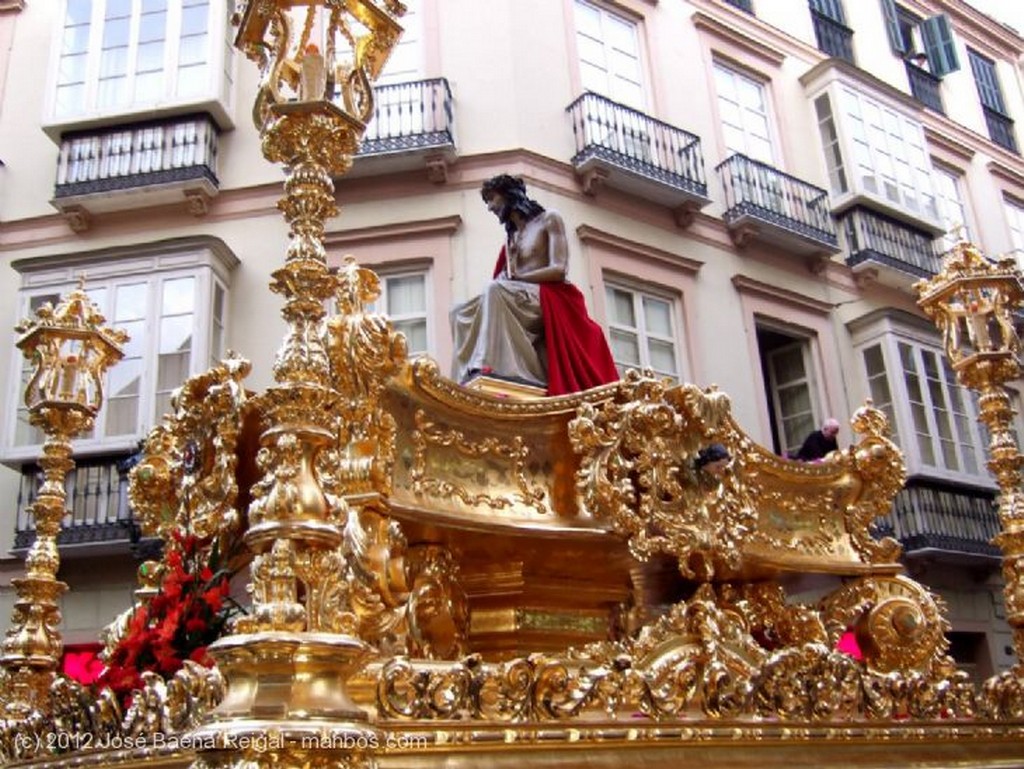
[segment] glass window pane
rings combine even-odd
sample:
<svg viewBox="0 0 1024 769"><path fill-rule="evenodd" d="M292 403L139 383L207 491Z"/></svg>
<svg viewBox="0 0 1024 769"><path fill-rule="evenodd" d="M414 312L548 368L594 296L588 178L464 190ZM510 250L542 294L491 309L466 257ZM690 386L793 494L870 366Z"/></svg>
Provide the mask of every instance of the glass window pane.
<svg viewBox="0 0 1024 769"><path fill-rule="evenodd" d="M163 354L159 356L157 379L157 391L163 391L172 390L182 384L190 374L190 355L187 351L175 354Z"/></svg>
<svg viewBox="0 0 1024 769"><path fill-rule="evenodd" d="M387 299L389 312L395 314L426 312L426 287L424 274L405 276L391 277L387 279L386 284L388 294Z"/></svg>
<svg viewBox="0 0 1024 769"><path fill-rule="evenodd" d="M160 325L159 350L160 354L174 353L191 350L192 337L193 319L191 315L161 318Z"/></svg>
<svg viewBox="0 0 1024 769"><path fill-rule="evenodd" d="M650 333L668 337L672 337L671 308L670 303L663 300L650 297L644 297L644 309L646 330Z"/></svg>
<svg viewBox="0 0 1024 769"><path fill-rule="evenodd" d="M164 281L162 289L162 302L161 309L163 315L171 315L194 312L195 306L195 295L196 279L192 277L183 278Z"/></svg>
<svg viewBox="0 0 1024 769"><path fill-rule="evenodd" d="M671 342L667 342L658 340L648 340L648 348L650 359L650 366L655 370L662 373L669 373L673 375L677 374L677 369L675 359L674 346Z"/></svg>
<svg viewBox="0 0 1024 769"><path fill-rule="evenodd" d="M182 13L181 30L182 36L197 35L205 34L207 31L208 5L204 2L203 3L184 8Z"/></svg>
<svg viewBox="0 0 1024 769"><path fill-rule="evenodd" d="M618 363L633 366L640 366L639 346L637 336L617 329L612 329L609 336L614 360Z"/></svg>
<svg viewBox="0 0 1024 769"><path fill-rule="evenodd" d="M636 327L636 318L634 308L633 297L631 293L620 289L610 287L606 289L606 294L609 310L609 315L613 322L618 323L634 328Z"/></svg>
<svg viewBox="0 0 1024 769"><path fill-rule="evenodd" d="M147 283L137 283L118 286L115 293L115 310L113 318L114 322L119 323L129 320L144 318L146 313Z"/></svg>
<svg viewBox="0 0 1024 769"><path fill-rule="evenodd" d="M106 436L129 435L137 433L139 398L111 398L105 403L106 417Z"/></svg>

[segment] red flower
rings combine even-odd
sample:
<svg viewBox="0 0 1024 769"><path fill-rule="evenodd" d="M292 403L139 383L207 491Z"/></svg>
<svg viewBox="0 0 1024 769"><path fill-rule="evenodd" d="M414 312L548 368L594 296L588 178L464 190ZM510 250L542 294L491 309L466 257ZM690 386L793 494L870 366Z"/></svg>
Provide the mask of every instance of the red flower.
<svg viewBox="0 0 1024 769"><path fill-rule="evenodd" d="M108 656L106 667L96 685L109 687L127 707L133 691L142 685L141 672L154 671L167 678L177 672L188 658L209 666L212 662L206 651L208 644L220 637L238 605L225 600L230 593L229 575L223 570L231 557L221 557L217 547L192 535L176 531L171 535L164 560L165 567L159 592L132 614L124 636ZM211 550L210 558L205 556L205 549Z"/></svg>

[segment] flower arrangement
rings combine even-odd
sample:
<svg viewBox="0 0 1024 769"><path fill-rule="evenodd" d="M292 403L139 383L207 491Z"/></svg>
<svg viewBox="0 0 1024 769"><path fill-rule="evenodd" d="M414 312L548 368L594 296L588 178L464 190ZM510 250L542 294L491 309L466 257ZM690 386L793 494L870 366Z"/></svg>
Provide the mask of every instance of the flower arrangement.
<svg viewBox="0 0 1024 769"><path fill-rule="evenodd" d="M153 671L166 678L173 675L189 660L212 666L212 661L206 653L207 646L223 634L231 617L242 610L230 596L230 559L222 558L218 544L175 530L168 541L168 551L165 556L163 577L158 591L147 603L137 606L129 619L126 631L108 656L106 668L97 681L97 686L110 688L123 703L129 700L133 691L142 687L142 672Z"/></svg>

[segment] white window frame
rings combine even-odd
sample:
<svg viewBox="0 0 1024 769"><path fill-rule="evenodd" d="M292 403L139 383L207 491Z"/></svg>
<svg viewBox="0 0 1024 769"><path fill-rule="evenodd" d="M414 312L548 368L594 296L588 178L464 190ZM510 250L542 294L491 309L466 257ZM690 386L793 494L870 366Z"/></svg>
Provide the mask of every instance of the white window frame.
<svg viewBox="0 0 1024 769"><path fill-rule="evenodd" d="M959 235L970 241L972 229L969 220L967 204L963 194L964 175L958 171L933 161L936 197L939 212L945 231L941 238L943 251L952 249L959 240ZM963 225L962 233L953 230L958 225Z"/></svg>
<svg viewBox="0 0 1024 769"><path fill-rule="evenodd" d="M717 59L713 63L716 86L715 93L718 105L719 119L723 128L730 126L742 139L741 146L733 146L730 142L727 134L723 129L722 138L726 157L736 153L773 166L777 166L776 144L773 132L773 123L768 90L764 81L750 76L741 70ZM755 110L738 99L727 98L719 86L719 76L730 78L733 82L733 88L738 94L744 85L752 86L759 92L762 110ZM726 119L722 104L731 104L739 114L739 125L735 125ZM753 124L756 121L763 124L763 136L759 135ZM754 143L762 145L760 149Z"/></svg>
<svg viewBox="0 0 1024 769"><path fill-rule="evenodd" d="M854 347L864 381L868 381L864 352L875 345L880 346L892 402L891 413L895 416L894 439L904 452L908 473L990 489L995 485L986 467L986 444L977 420L977 409L974 397L952 377L940 342L932 330L886 316L873 323L869 330L860 330L854 334ZM955 470L945 466L939 422L923 364L925 353L935 356L950 433L959 466ZM914 360L919 392L923 399L919 415L924 425L915 422L910 390L901 357L901 345L909 346ZM949 400L951 388L955 388L963 411L959 423L955 418L953 406ZM931 461L922 455L919 442L922 429L930 447ZM965 469L965 452L969 452L975 469L972 473Z"/></svg>
<svg viewBox="0 0 1024 769"><path fill-rule="evenodd" d="M591 91L623 105L642 112L646 111L648 101L647 90L640 36L640 25L634 20L622 14L614 12L591 0L573 0L574 32L576 41L577 65L583 89ZM633 51L627 51L615 47L612 42L613 35L607 31L609 25L617 23L630 27L632 34ZM594 44L602 47L604 55L602 64L584 60L579 42L581 38L586 38ZM584 34L580 28L580 13L593 12L598 15L601 34L597 37ZM636 63L636 79L630 79L625 72L608 65L609 60L628 58ZM595 89L583 74L587 65L605 73L605 87ZM634 92L631 96L621 87L616 87L616 82L629 83Z"/></svg>
<svg viewBox="0 0 1024 769"><path fill-rule="evenodd" d="M181 34L182 0L168 0L162 69L165 74L162 93L150 99L136 101L134 93L142 0L130 0L132 9L127 57L127 80L125 87L130 97L123 103L102 108L98 103L105 11L108 0L93 0L84 73L85 95L83 108L79 111L58 114L57 87L61 64L68 0L56 0L58 5L47 82L44 127L58 135L63 128L83 123L123 122L126 117L152 118L155 114L174 114L204 108L211 113L222 127L230 127L233 93L231 85L234 62L234 50L230 40L233 30L228 22L229 12L222 0L210 0L207 6L206 75L203 89L189 95L179 96L177 92L177 77Z"/></svg>
<svg viewBox="0 0 1024 769"><path fill-rule="evenodd" d="M641 285L616 277L611 277L604 280L606 309L609 337L616 331L637 336L639 364L624 363L616 360L615 364L621 373L633 366L643 369L652 368L657 374L677 382L683 381L684 376L680 327L682 315L681 298L676 294L647 285ZM671 326L671 336L655 334L647 330L643 302L645 298L667 303L669 307L669 315ZM608 293L615 290L622 291L631 295L633 302L633 312L637 322L636 328L612 320L612 304L608 298ZM675 371L671 372L653 369L649 348L649 339L672 343Z"/></svg>
<svg viewBox="0 0 1024 769"><path fill-rule="evenodd" d="M928 151L923 125L919 119L902 111L897 105L853 85L837 81L812 96L816 108L819 134L832 188L832 207L845 206L860 199L867 200L898 218L937 233L942 229L937 197L933 182L934 170ZM822 135L825 125L834 130L835 137ZM838 143L839 156L834 155Z"/></svg>
<svg viewBox="0 0 1024 769"><path fill-rule="evenodd" d="M138 423L133 433L108 437L102 435L105 427L106 402L97 417L94 435L73 441L75 454L82 455L111 453L130 449L161 420L162 414L155 414L159 347L157 328L160 318L160 289L165 281L180 278L193 278L197 281L192 322L189 376L208 370L211 361L224 355L213 350L214 327L212 315L215 285L224 290L222 344L226 344L227 319L229 315L230 291L229 271L237 262L234 256L211 248L196 248L192 250L152 254L147 256L78 259L48 260L20 266L22 285L18 300L20 317L30 317L29 305L33 297L57 294L63 295L76 286L80 275L85 275L86 291L105 287L109 298L118 285L147 283L148 298L144 338L136 341L143 349ZM20 372L25 362L21 352L14 348L10 362L8 384L0 445L0 460L7 462L30 461L38 457L42 444L15 444L19 406L24 404ZM108 382L104 380L104 396L110 398Z"/></svg>
<svg viewBox="0 0 1024 769"><path fill-rule="evenodd" d="M398 322L421 319L425 322L426 338L426 349L417 351L409 350L410 357L425 355L436 355L436 332L434 326L434 295L432 279L434 273L430 264L420 266L388 267L372 267L380 279L381 289L380 298L369 306L369 311L387 315L390 321L397 327ZM388 287L391 280L413 276L422 277L424 284L425 307L423 312L411 313L396 313L391 311Z"/></svg>
<svg viewBox="0 0 1024 769"><path fill-rule="evenodd" d="M819 390L811 347L811 338L797 338L791 343L766 352L766 365L769 377L768 387L772 398L772 407L778 432L779 445L783 455L795 455L810 432L817 429L823 423L818 395ZM784 425L785 421L780 394L780 384L777 380L776 370L772 359L782 353L799 348L804 368L803 378L784 383L785 387L803 386L807 389L810 408L810 423L804 431L795 435L793 443L787 443L786 433Z"/></svg>
<svg viewBox="0 0 1024 769"><path fill-rule="evenodd" d="M1003 201L1004 214L1006 218L1010 236L1011 247L1016 257L1018 266L1024 270L1024 203L1004 196Z"/></svg>

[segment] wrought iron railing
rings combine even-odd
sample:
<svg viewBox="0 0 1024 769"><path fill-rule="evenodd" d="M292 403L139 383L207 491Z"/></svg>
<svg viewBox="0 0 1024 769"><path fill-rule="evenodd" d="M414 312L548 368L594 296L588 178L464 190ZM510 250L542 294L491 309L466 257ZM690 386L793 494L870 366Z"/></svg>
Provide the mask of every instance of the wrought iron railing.
<svg viewBox="0 0 1024 769"><path fill-rule="evenodd" d="M877 522L876 529L877 534L892 536L899 540L907 553L928 549L987 556L998 557L1001 551L991 540L1001 529L995 502L991 495L974 495L958 491L913 486L902 489L894 499L891 511Z"/></svg>
<svg viewBox="0 0 1024 769"><path fill-rule="evenodd" d="M703 159L699 137L599 95L588 92L576 99L567 109L572 121L576 150L572 163L577 166L592 158L598 158L623 169L679 189L703 196L707 193Z"/></svg>
<svg viewBox="0 0 1024 769"><path fill-rule="evenodd" d="M68 133L61 138L54 197L61 198L130 189L152 185L204 179L217 186L217 147L219 130L211 118L206 114L169 118L164 120Z"/></svg>
<svg viewBox="0 0 1024 769"><path fill-rule="evenodd" d="M875 262L917 277L930 277L939 271L940 262L937 249L931 235L882 214L857 207L840 216L839 222L845 235L848 250L847 263L851 267L864 262Z"/></svg>
<svg viewBox="0 0 1024 769"><path fill-rule="evenodd" d="M832 57L838 58L854 64L854 58L852 44L853 31L841 23L811 8L811 13L818 49Z"/></svg>
<svg viewBox="0 0 1024 769"><path fill-rule="evenodd" d="M911 91L914 98L925 106L941 114L945 114L940 91L941 79L929 72L908 61L905 65Z"/></svg>
<svg viewBox="0 0 1024 769"><path fill-rule="evenodd" d="M64 517L57 544L65 545L120 541L127 542L133 538L134 525L127 495L128 473L135 461L135 456L76 460L76 468L66 478L67 508L70 513ZM35 539L35 525L28 507L34 502L43 480L41 472L36 465L27 465L22 471L16 509L15 549L27 549Z"/></svg>
<svg viewBox="0 0 1024 769"><path fill-rule="evenodd" d="M454 145L452 96L448 81L444 77L375 87L374 92L375 105L374 114L368 125L358 155L365 156Z"/></svg>
<svg viewBox="0 0 1024 769"><path fill-rule="evenodd" d="M737 153L732 155L716 167L725 193L726 209L722 217L728 224L743 216L751 216L781 228L836 246L837 237L826 191L761 162Z"/></svg>
<svg viewBox="0 0 1024 769"><path fill-rule="evenodd" d="M991 140L1000 146L1013 152L1018 152L1014 128L1014 121L1002 113L983 105L983 111Z"/></svg>

